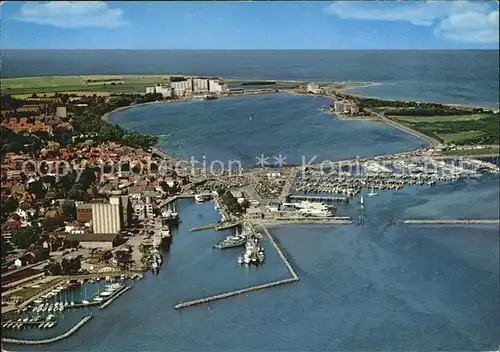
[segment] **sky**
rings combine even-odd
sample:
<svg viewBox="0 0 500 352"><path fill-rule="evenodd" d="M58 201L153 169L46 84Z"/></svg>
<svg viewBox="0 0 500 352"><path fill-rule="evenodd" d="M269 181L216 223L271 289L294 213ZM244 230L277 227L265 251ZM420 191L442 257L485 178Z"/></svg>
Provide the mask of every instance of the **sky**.
<svg viewBox="0 0 500 352"><path fill-rule="evenodd" d="M414 49L499 49L499 12L498 2L466 1L405 1L383 2L361 1L329 2L280 2L276 1L256 2L193 2L138 2L65 1L49 2L5 2L1 6L1 48L62 49Z"/></svg>

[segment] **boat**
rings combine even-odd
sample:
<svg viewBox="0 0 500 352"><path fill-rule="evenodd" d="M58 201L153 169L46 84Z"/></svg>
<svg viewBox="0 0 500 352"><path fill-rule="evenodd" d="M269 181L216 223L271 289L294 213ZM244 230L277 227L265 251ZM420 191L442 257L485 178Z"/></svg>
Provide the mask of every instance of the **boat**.
<svg viewBox="0 0 500 352"><path fill-rule="evenodd" d="M82 304L87 305L91 303L87 300L82 300Z"/></svg>
<svg viewBox="0 0 500 352"><path fill-rule="evenodd" d="M372 187L370 192L367 194L369 197L376 196L379 194L375 192L374 193L374 188ZM362 202L361 204L363 204Z"/></svg>
<svg viewBox="0 0 500 352"><path fill-rule="evenodd" d="M208 193L203 193L201 194L197 194L195 195L195 199L196 201L201 203L212 198L212 195Z"/></svg>
<svg viewBox="0 0 500 352"><path fill-rule="evenodd" d="M156 272L157 274L159 270L158 265L156 261L153 261L151 268L152 272L156 274Z"/></svg>

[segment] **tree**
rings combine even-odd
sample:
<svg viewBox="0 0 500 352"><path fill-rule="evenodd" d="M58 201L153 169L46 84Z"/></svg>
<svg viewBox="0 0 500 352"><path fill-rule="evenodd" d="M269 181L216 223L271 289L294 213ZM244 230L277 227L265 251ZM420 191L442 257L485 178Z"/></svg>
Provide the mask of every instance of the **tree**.
<svg viewBox="0 0 500 352"><path fill-rule="evenodd" d="M9 214L13 212L17 209L19 203L17 199L17 198L11 196L6 199L1 201L1 216L3 221L7 216Z"/></svg>
<svg viewBox="0 0 500 352"><path fill-rule="evenodd" d="M37 242L40 238L41 230L38 226L28 226L23 228L14 230L12 232L12 241L14 245L18 247L23 249L27 249L33 244Z"/></svg>
<svg viewBox="0 0 500 352"><path fill-rule="evenodd" d="M44 269L47 274L52 276L61 275L62 273L62 269L60 263L56 262L51 262L53 263L48 264Z"/></svg>
<svg viewBox="0 0 500 352"><path fill-rule="evenodd" d="M1 237L1 257L3 257L9 252L13 249L12 248L11 244L7 241L5 239L2 235Z"/></svg>
<svg viewBox="0 0 500 352"><path fill-rule="evenodd" d="M76 207L74 202L69 200L65 200L62 204L60 208L60 213L64 221L72 221L76 219Z"/></svg>

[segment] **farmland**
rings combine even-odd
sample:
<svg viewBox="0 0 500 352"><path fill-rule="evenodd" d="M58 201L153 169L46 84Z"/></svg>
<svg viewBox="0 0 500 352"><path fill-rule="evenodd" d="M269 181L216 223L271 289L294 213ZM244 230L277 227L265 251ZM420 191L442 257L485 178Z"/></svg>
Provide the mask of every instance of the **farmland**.
<svg viewBox="0 0 500 352"><path fill-rule="evenodd" d="M145 75L91 75L87 76L51 76L29 77L1 79L1 94L20 95L35 93L40 94L59 92L106 92L110 93L123 92L144 92L146 87L160 83L165 83L170 76L162 75L149 76Z"/></svg>

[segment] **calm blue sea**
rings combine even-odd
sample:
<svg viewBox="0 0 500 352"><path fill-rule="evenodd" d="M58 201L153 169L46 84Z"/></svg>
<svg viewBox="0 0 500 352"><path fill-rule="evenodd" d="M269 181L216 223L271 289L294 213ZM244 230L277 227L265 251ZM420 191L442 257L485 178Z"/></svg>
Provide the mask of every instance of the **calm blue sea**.
<svg viewBox="0 0 500 352"><path fill-rule="evenodd" d="M92 74L185 74L218 76L232 78L309 80L314 81L373 81L385 84L360 90L363 94L395 99L413 99L497 107L499 92L499 51L493 51L290 51L286 50L274 51L261 50L257 51L160 50L2 50L2 77Z"/></svg>
<svg viewBox="0 0 500 352"><path fill-rule="evenodd" d="M355 121L341 120L320 110L324 104L331 104L331 100L321 97L303 96L284 93L258 95L226 98L210 101L197 101L147 105L119 111L110 115L109 121L128 129L159 135L158 147L189 160L193 157L198 161L206 160L208 168L213 160L222 161L227 169L231 160L241 162L242 167L254 167L262 155L268 158L269 166L273 166L280 154L284 158L287 165L297 165L308 164L315 156L314 163L330 160L340 160L401 152L426 146L424 141L386 124L370 121Z"/></svg>

